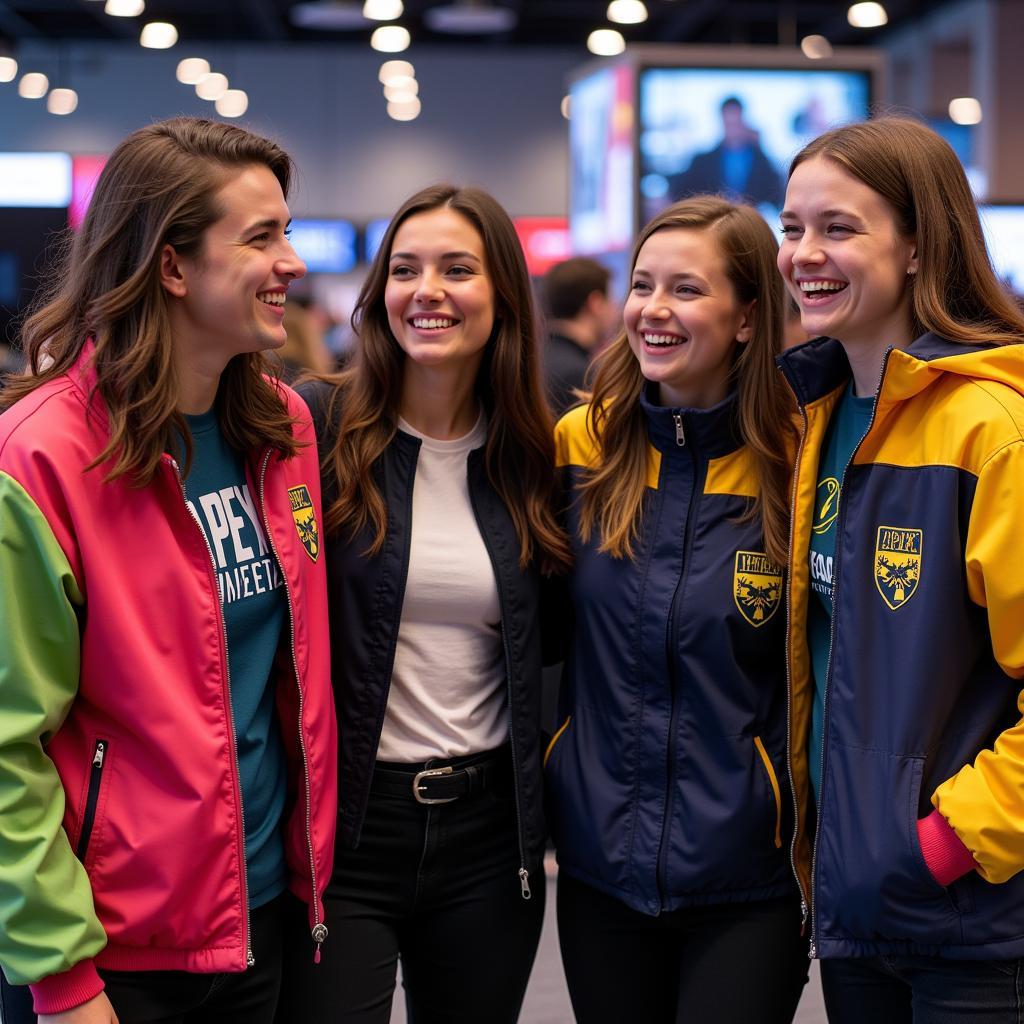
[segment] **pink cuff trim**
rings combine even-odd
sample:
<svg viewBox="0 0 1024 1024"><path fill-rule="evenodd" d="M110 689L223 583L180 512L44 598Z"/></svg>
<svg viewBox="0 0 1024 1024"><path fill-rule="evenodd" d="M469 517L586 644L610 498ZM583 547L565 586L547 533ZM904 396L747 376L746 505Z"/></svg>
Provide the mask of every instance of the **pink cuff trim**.
<svg viewBox="0 0 1024 1024"><path fill-rule="evenodd" d="M37 1014L54 1014L63 1012L76 1007L92 999L104 989L104 985L91 958L80 962L67 971L46 977L29 986L33 996L34 1009Z"/></svg>
<svg viewBox="0 0 1024 1024"><path fill-rule="evenodd" d="M941 813L936 809L926 817L917 821L918 839L926 866L936 882L944 887L975 869L977 865L973 856Z"/></svg>

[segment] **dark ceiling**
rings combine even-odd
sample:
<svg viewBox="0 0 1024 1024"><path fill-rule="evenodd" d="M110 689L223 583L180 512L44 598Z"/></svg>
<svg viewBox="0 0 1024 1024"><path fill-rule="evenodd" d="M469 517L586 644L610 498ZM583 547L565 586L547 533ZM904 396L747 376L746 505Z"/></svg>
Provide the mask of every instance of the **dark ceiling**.
<svg viewBox="0 0 1024 1024"><path fill-rule="evenodd" d="M906 26L922 16L948 4L949 0L885 0L890 24L880 29L854 29L846 21L847 2L820 0L647 0L649 20L634 26L610 26L605 17L606 0L405 0L405 12L399 21L412 33L413 45L438 44L472 46L584 46L590 30L600 27L619 27L628 42L707 44L795 45L805 34L823 34L835 45L876 45L886 33ZM169 20L179 29L180 47L202 39L251 43L334 41L366 44L375 22L346 30L324 31L296 27L289 15L299 0L147 0L144 15L133 19L107 16L100 0L0 0L0 36L12 41L136 40L143 21ZM494 36L461 36L431 31L424 17L428 9L453 4L462 7L490 5L510 8L517 16L515 28ZM360 13L358 2L335 3L342 13Z"/></svg>

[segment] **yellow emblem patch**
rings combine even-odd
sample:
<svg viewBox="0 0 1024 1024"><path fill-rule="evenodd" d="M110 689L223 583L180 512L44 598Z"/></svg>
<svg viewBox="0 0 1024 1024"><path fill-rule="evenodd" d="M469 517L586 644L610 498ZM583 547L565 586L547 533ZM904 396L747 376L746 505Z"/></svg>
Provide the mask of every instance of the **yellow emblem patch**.
<svg viewBox="0 0 1024 1024"><path fill-rule="evenodd" d="M312 561L316 562L320 548L319 535L315 512L308 489L305 484L288 489L288 493L296 528L300 541Z"/></svg>
<svg viewBox="0 0 1024 1024"><path fill-rule="evenodd" d="M782 571L764 553L743 551L737 551L735 560L733 595L737 608L746 620L755 627L763 625L774 616L781 604L782 588Z"/></svg>
<svg viewBox="0 0 1024 1024"><path fill-rule="evenodd" d="M838 515L840 486L839 481L833 477L827 477L820 482L817 488L815 519L812 528L814 533L820 535L826 533Z"/></svg>
<svg viewBox="0 0 1024 1024"><path fill-rule="evenodd" d="M920 529L913 529L879 526L876 543L874 577L877 589L890 609L896 610L904 605L915 593L920 578L922 553L923 533Z"/></svg>

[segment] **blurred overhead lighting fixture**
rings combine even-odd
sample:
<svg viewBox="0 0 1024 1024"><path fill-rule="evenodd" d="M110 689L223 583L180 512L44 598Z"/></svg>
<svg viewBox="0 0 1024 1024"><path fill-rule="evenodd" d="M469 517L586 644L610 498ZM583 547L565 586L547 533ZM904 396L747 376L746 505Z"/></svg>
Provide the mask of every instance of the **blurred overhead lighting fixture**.
<svg viewBox="0 0 1024 1024"><path fill-rule="evenodd" d="M17 62L13 57L7 56L0 56L0 83L11 82L17 76L18 66Z"/></svg>
<svg viewBox="0 0 1024 1024"><path fill-rule="evenodd" d="M198 82L195 87L196 94L202 99L210 101L217 101L228 89L229 85L227 77L220 73L212 72L203 76Z"/></svg>
<svg viewBox="0 0 1024 1024"><path fill-rule="evenodd" d="M517 22L517 16L514 11L506 7L493 6L484 0L457 0L451 4L428 8L424 14L424 20L428 28L436 32L467 35L500 33L513 29Z"/></svg>
<svg viewBox="0 0 1024 1024"><path fill-rule="evenodd" d="M418 98L414 97L410 100L401 102L388 102L387 109L388 116L395 120L402 121L410 121L415 119L419 114L421 110L421 104Z"/></svg>
<svg viewBox="0 0 1024 1024"><path fill-rule="evenodd" d="M104 10L106 14L119 17L134 17L143 13L145 5L143 0L106 0Z"/></svg>
<svg viewBox="0 0 1024 1024"><path fill-rule="evenodd" d="M22 98L31 99L39 99L46 95L49 88L49 81L46 75L38 72L29 72L22 76L18 85L18 93Z"/></svg>
<svg viewBox="0 0 1024 1024"><path fill-rule="evenodd" d="M950 119L955 123L961 125L973 125L982 122L982 107L979 101L973 97L959 97L950 101L948 109Z"/></svg>
<svg viewBox="0 0 1024 1024"><path fill-rule="evenodd" d="M396 76L384 83L383 92L385 97L389 100L396 100L400 95L417 96L419 91L419 85L415 78L410 76Z"/></svg>
<svg viewBox="0 0 1024 1024"><path fill-rule="evenodd" d="M240 89L227 89L215 102L215 110L223 117L238 117L246 112L248 105L248 97L245 91Z"/></svg>
<svg viewBox="0 0 1024 1024"><path fill-rule="evenodd" d="M74 89L66 88L56 88L51 90L47 98L47 109L49 113L60 116L69 115L78 107L78 96Z"/></svg>
<svg viewBox="0 0 1024 1024"><path fill-rule="evenodd" d="M371 36L371 48L381 52L401 52L409 47L411 40L408 30L398 25L388 25L377 28Z"/></svg>
<svg viewBox="0 0 1024 1024"><path fill-rule="evenodd" d="M392 21L402 16L404 8L401 0L365 0L362 10L363 17L370 20L381 21Z"/></svg>
<svg viewBox="0 0 1024 1024"><path fill-rule="evenodd" d="M383 63L379 71L378 78L382 84L386 84L394 78L401 77L414 77L415 73L413 65L409 62L404 60L390 60Z"/></svg>
<svg viewBox="0 0 1024 1024"><path fill-rule="evenodd" d="M140 35L140 45L146 48L161 49L167 49L173 47L178 42L178 32L173 24L166 22L151 22L144 25Z"/></svg>
<svg viewBox="0 0 1024 1024"><path fill-rule="evenodd" d="M358 2L340 2L340 0L317 0L317 2L305 2L294 5L289 12L289 18L296 27L309 29L341 31L366 28L367 20L363 14L363 4Z"/></svg>
<svg viewBox="0 0 1024 1024"><path fill-rule="evenodd" d="M192 57L183 59L178 63L176 73L177 80L183 84L194 85L205 75L209 73L211 69L208 61L202 58Z"/></svg>
<svg viewBox="0 0 1024 1024"><path fill-rule="evenodd" d="M882 26L888 23L888 16L884 7L881 3L870 0L870 2L860 2L852 4L849 8L847 14L847 19L850 25L859 28L873 28Z"/></svg>
<svg viewBox="0 0 1024 1024"><path fill-rule="evenodd" d="M648 11L642 0L611 0L607 9L607 17L610 22L621 24L640 24L648 19Z"/></svg>
<svg viewBox="0 0 1024 1024"><path fill-rule="evenodd" d="M800 45L803 53L808 59L816 60L831 57L833 54L833 47L827 38L821 35L808 35L802 40Z"/></svg>
<svg viewBox="0 0 1024 1024"><path fill-rule="evenodd" d="M599 56L612 56L622 53L625 48L625 40L621 33L613 29L599 29L590 33L587 40L587 47L590 52Z"/></svg>

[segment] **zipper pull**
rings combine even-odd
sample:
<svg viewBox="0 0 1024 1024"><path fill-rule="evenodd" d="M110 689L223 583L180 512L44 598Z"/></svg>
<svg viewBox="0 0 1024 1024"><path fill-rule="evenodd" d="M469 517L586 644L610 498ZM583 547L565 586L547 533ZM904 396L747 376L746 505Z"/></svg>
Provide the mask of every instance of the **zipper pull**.
<svg viewBox="0 0 1024 1024"><path fill-rule="evenodd" d="M101 768L103 766L105 755L105 745L103 741L98 741L95 749L94 756L92 760L92 765L97 768Z"/></svg>
<svg viewBox="0 0 1024 1024"><path fill-rule="evenodd" d="M520 880L522 896L525 901L531 899L532 895L529 883L529 873L523 866L518 870L518 875Z"/></svg>
<svg viewBox="0 0 1024 1024"><path fill-rule="evenodd" d="M808 921L808 907L806 902L802 897L800 902L801 910L801 927L800 934L802 938L805 933Z"/></svg>
<svg viewBox="0 0 1024 1024"><path fill-rule="evenodd" d="M255 959L251 948L247 948L246 953L246 967L252 969L255 965Z"/></svg>
<svg viewBox="0 0 1024 1024"><path fill-rule="evenodd" d="M321 960L321 948L322 944L328 935L328 928L322 923L318 923L312 930L312 937L316 947L314 954L314 963L319 964Z"/></svg>
<svg viewBox="0 0 1024 1024"><path fill-rule="evenodd" d="M809 959L815 959L817 955L816 946L813 940L812 940L809 947L809 951L808 955Z"/></svg>
<svg viewBox="0 0 1024 1024"><path fill-rule="evenodd" d="M682 415L676 412L673 417L675 423L676 439L677 446L681 447L685 446L685 435L683 425Z"/></svg>

